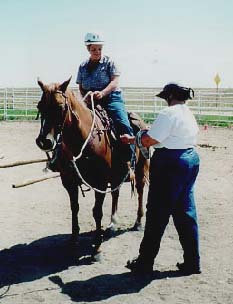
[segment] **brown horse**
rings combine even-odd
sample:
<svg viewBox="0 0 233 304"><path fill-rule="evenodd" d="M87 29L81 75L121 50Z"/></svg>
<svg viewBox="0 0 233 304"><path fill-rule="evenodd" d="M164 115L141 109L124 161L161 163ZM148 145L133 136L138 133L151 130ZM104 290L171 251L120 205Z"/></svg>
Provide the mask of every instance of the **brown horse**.
<svg viewBox="0 0 233 304"><path fill-rule="evenodd" d="M110 226L114 227L116 220L120 185L124 180L128 173L120 169L121 167L117 161L113 161L114 158L112 144L109 134L99 116L94 115L95 111L90 110L82 100L78 100L74 92L68 88L70 79L61 84L54 84L46 85L38 79L38 83L42 90L42 97L38 104L38 110L41 116L41 126L39 135L36 142L40 149L46 152L53 151L56 145L60 144L59 153L59 169L61 176L62 183L69 195L72 213L72 241L76 242L79 232L78 214L79 208L78 200L79 188L84 183L90 185L95 192L95 203L93 209L93 215L96 225L96 232L93 245L94 249L94 255L100 252L100 247L102 240L103 232L101 228L101 222L103 214L102 207L109 182L111 184L112 204L112 213ZM134 228L138 230L141 226L141 219L143 215L143 191L145 183L148 177L148 161L143 157L138 149L136 149L135 185L138 193L138 208L137 217ZM144 122L136 115L135 124L142 128L146 128ZM119 159L116 155L115 160Z"/></svg>

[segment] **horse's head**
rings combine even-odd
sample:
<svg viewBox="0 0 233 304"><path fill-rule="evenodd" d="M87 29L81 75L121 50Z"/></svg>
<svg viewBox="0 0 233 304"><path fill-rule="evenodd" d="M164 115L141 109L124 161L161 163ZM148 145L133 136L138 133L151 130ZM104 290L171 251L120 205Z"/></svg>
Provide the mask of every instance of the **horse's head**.
<svg viewBox="0 0 233 304"><path fill-rule="evenodd" d="M61 84L55 84L45 85L42 81L38 80L38 84L42 90L42 96L39 102L37 107L41 117L41 126L39 135L36 140L36 143L41 150L48 152L53 150L62 131L68 109L68 106L66 92L68 86L71 78Z"/></svg>

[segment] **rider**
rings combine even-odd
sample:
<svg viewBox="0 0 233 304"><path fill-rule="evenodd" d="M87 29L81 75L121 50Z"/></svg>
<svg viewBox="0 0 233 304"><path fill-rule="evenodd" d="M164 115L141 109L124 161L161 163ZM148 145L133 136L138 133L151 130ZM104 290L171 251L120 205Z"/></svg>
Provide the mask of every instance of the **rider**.
<svg viewBox="0 0 233 304"><path fill-rule="evenodd" d="M120 72L115 63L110 57L102 54L102 52L104 41L100 34L94 33L87 33L84 38L84 42L90 55L88 59L81 63L79 67L76 82L79 86L79 90L82 96L83 97L88 91L92 91L95 99L107 112L113 121L118 139L122 135L127 134L132 137L133 133L133 130L130 124L122 95L121 89L119 87L119 80ZM121 143L120 146L121 155L120 156L123 160L128 162L131 161L134 151L134 145L126 145Z"/></svg>

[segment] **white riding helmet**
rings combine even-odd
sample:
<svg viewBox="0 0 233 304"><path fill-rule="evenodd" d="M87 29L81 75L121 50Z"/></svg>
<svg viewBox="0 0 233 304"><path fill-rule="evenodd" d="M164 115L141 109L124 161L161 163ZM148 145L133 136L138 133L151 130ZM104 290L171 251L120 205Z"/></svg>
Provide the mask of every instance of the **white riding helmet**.
<svg viewBox="0 0 233 304"><path fill-rule="evenodd" d="M104 40L102 38L100 34L94 33L87 33L85 36L84 40L85 44L85 45L98 44L102 44L102 45L104 44Z"/></svg>

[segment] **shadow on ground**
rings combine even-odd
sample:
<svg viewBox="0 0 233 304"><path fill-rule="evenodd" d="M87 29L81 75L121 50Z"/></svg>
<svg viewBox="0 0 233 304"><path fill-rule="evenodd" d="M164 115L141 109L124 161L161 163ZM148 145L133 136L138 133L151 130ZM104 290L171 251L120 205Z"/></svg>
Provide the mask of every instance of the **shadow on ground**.
<svg viewBox="0 0 233 304"><path fill-rule="evenodd" d="M60 235L54 235L39 239L27 244L17 244L8 249L4 249L0 251L0 288L14 284L25 282L33 281L52 274L65 270L74 265L87 265L93 263L92 252L93 252L92 241L94 236L94 232L87 232L80 234L78 243L76 246L72 246L70 242L70 235L66 234ZM118 230L115 235L116 236L128 231L126 230ZM104 238L104 242L113 236L108 233Z"/></svg>
<svg viewBox="0 0 233 304"><path fill-rule="evenodd" d="M151 277L135 277L129 272L118 274L105 274L94 277L84 281L75 281L63 283L61 277L57 275L52 275L63 271L71 266L87 265L93 263L92 252L92 240L94 236L93 231L80 234L78 245L74 247L70 245L70 235L66 234L60 235L54 235L39 239L27 244L18 244L8 249L4 249L0 251L0 288L7 286L9 290L10 285L33 281L41 278L45 276L50 276L48 279L60 288L62 293L67 294L74 302L90 302L102 300L121 294L127 294L136 293L146 286L153 280L163 279L169 277L175 277L180 276L180 272L174 271L161 272L155 271ZM115 236L125 233L130 230L116 230ZM108 232L104 236L104 241L110 239L113 235ZM0 296L4 297L8 290Z"/></svg>
<svg viewBox="0 0 233 304"><path fill-rule="evenodd" d="M61 288L61 292L69 296L73 302L89 302L100 301L105 300L114 296L122 294L130 294L137 293L153 281L166 278L179 277L181 274L177 271L167 271L163 272L155 271L152 275L143 277L133 276L130 272L118 274L106 274L94 277L89 279L85 281L74 281L64 284L60 276L54 276L48 277L52 282Z"/></svg>

